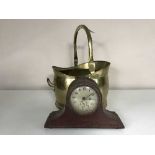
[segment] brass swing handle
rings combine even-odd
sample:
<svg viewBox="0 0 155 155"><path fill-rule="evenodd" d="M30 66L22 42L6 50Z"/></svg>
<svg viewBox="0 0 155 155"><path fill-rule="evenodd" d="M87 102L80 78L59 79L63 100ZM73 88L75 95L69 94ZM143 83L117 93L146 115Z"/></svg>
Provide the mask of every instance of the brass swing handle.
<svg viewBox="0 0 155 155"><path fill-rule="evenodd" d="M90 31L91 32L85 25L79 25L76 30L74 36L74 64L77 68L78 64L78 60L77 51L77 36L80 29L84 29L87 35L88 42L88 46L89 60L88 58L89 65L89 69L91 73L94 73L95 71L95 63L93 63L94 59L93 58L93 50L92 39ZM47 78L47 82L50 87L52 87L53 91L54 89L54 83L51 82L49 78Z"/></svg>
<svg viewBox="0 0 155 155"><path fill-rule="evenodd" d="M88 49L89 57L88 62L90 63L94 61L93 56L93 51L92 38L90 33L91 31L84 25L79 25L76 30L74 36L74 65L77 66L78 66L78 62L77 49L77 36L80 29L84 29L86 33L88 41Z"/></svg>

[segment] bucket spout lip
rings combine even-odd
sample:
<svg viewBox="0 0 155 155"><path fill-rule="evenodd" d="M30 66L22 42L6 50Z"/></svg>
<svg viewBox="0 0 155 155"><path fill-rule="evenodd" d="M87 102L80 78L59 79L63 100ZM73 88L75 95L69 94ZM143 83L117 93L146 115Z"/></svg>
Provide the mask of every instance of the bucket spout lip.
<svg viewBox="0 0 155 155"><path fill-rule="evenodd" d="M90 74L89 69L87 69L76 67L72 67L64 68L55 66L51 66L53 67L53 72L54 70L55 74L62 76L69 77L73 77L83 75L87 76L86 75Z"/></svg>
<svg viewBox="0 0 155 155"><path fill-rule="evenodd" d="M53 66L51 67L55 70L63 70L61 71L65 70L63 71L67 70L72 69L82 70L82 68L71 66L73 67L65 67L67 68L63 67ZM84 70L85 70L85 69L84 68Z"/></svg>
<svg viewBox="0 0 155 155"><path fill-rule="evenodd" d="M65 67L52 66L53 70L61 72L61 71L74 70L80 71L81 70L89 70L87 69L76 67L69 67L63 68Z"/></svg>

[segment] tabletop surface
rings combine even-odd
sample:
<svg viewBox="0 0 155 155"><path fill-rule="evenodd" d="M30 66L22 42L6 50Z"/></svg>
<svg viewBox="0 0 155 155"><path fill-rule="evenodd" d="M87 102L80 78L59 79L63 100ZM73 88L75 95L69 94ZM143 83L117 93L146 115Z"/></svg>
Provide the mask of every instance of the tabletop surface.
<svg viewBox="0 0 155 155"><path fill-rule="evenodd" d="M87 135L98 134L104 135L105 134L111 135L112 134L120 135L121 134L155 134L155 90L145 89L147 90L110 90L108 97L108 104L107 109L111 111L115 111L120 117L125 126L125 129L45 129L44 124L50 112L58 109L55 106L55 98L54 93L50 90L0 90L0 135L6 134L21 135L52 135L54 134L59 135L65 134L66 135L76 134L80 135L87 134Z"/></svg>

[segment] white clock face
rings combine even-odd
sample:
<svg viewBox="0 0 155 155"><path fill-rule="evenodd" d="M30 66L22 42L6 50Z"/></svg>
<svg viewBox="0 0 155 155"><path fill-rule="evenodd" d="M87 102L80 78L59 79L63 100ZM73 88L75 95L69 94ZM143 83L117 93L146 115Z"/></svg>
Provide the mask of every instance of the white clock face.
<svg viewBox="0 0 155 155"><path fill-rule="evenodd" d="M86 86L81 86L77 88L72 91L70 98L71 105L74 111L77 112L77 113L82 115L87 114L94 112L97 108L98 102L98 96L95 90L90 87Z"/></svg>

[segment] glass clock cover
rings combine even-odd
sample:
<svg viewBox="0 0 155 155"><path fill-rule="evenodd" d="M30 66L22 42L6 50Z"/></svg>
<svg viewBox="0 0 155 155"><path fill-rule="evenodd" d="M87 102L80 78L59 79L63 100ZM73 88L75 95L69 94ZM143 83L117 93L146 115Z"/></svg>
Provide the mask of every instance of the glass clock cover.
<svg viewBox="0 0 155 155"><path fill-rule="evenodd" d="M88 86L82 86L75 88L72 92L70 98L70 102L73 109L73 110L79 114L83 114L81 115L88 114L93 112L97 109L98 101L98 96L95 90L92 88Z"/></svg>

